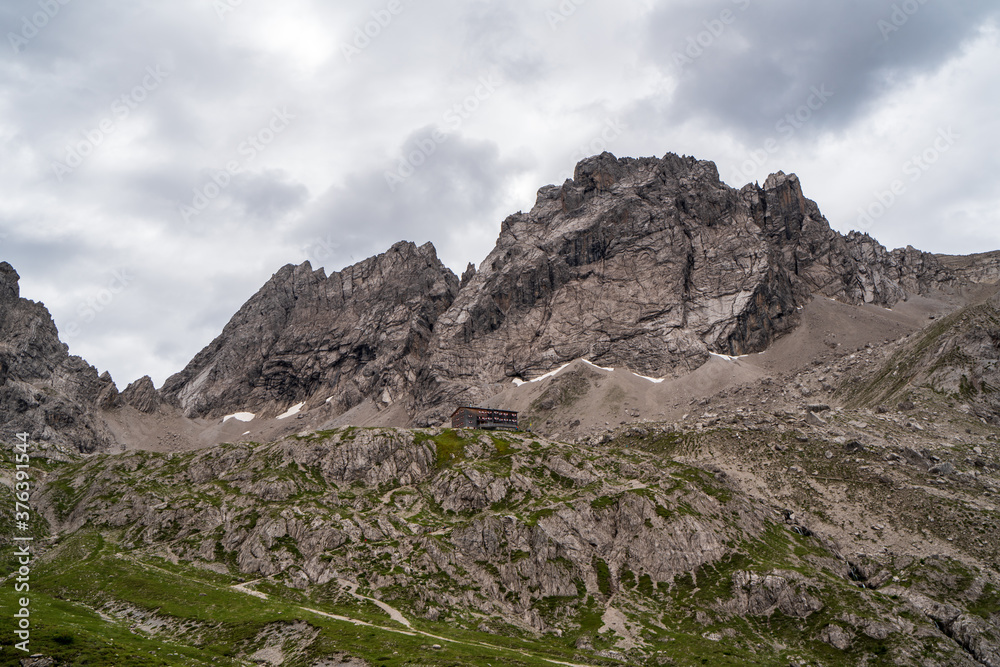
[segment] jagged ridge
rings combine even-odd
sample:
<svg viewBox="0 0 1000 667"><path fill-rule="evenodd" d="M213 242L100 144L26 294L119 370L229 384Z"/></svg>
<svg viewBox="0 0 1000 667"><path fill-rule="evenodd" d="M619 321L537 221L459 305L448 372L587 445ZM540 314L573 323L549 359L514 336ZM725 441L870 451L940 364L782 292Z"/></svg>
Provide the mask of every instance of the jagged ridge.
<svg viewBox="0 0 1000 667"><path fill-rule="evenodd" d="M890 307L909 294L922 294L960 279L938 257L909 248L890 252L866 234L839 235L802 191L797 177L777 172L763 183L736 190L721 183L714 163L668 154L663 158L619 159L608 153L582 161L564 185L542 187L533 210L505 219L495 248L476 270L471 266L459 280L436 259L431 245L398 244L386 253L326 277L308 264L284 267L241 309L218 338L163 387L162 394L193 416L216 416L248 408L268 414L307 399L331 396L338 415L368 399L381 408L400 403L418 426L440 422L455 404L481 402L513 378L528 378L580 357L657 376L693 371L713 352L737 355L766 350L776 338L796 327L798 309L817 293L853 304L870 303Z"/></svg>

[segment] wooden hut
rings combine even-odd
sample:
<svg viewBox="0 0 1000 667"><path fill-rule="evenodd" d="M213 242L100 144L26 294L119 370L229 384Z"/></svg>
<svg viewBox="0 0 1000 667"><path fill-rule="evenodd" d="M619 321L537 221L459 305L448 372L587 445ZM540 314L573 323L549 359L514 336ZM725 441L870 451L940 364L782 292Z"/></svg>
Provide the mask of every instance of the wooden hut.
<svg viewBox="0 0 1000 667"><path fill-rule="evenodd" d="M451 417L452 428L467 428L513 430L518 430L518 413L513 411L463 406L455 410Z"/></svg>

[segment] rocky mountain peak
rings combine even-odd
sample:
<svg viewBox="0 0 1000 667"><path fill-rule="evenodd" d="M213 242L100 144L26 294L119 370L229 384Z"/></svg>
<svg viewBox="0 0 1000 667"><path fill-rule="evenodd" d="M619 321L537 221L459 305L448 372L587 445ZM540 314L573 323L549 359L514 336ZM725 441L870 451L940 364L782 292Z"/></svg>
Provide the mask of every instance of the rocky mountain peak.
<svg viewBox="0 0 1000 667"><path fill-rule="evenodd" d="M459 279L441 263L432 244L399 243L384 253L326 276L322 269L314 271L309 263L284 266L239 310L217 338L180 373L169 378L160 392L166 400L179 404L188 416L217 416L246 409L266 414L282 412L290 405L323 393L335 412L344 412L374 395L393 403L396 396L405 396L420 369L419 357L430 341L432 327L441 312L448 308L459 288Z"/></svg>
<svg viewBox="0 0 1000 667"><path fill-rule="evenodd" d="M461 388L447 388L447 379L421 393L439 402L474 402L489 394L492 383L542 374L558 365L583 357L657 376L698 368L711 351L738 353L763 350L773 338L794 326L797 308L807 295L797 295L775 248L771 246L739 192L722 184L714 164L671 154L663 158L619 159L607 153L580 162L571 181L541 189L533 210L506 219L496 247L436 326L437 343L430 376L448 379L451 368L462 367Z"/></svg>
<svg viewBox="0 0 1000 667"><path fill-rule="evenodd" d="M513 214L503 222L495 248L477 268L471 264L460 280L440 263L433 246L401 242L382 254L327 276L307 263L283 267L232 319L221 335L160 391L191 416L215 416L245 410L275 415L292 404L323 395L335 416L368 401L378 410L401 405L419 423L438 423L455 403L478 403L515 379L529 379L578 358L631 369L650 377L670 376L699 368L712 352L733 356L762 351L797 325L799 309L817 294L854 304L893 305L911 293L921 294L954 278L934 256L912 250L888 251L865 233L838 234L803 191L798 176L779 172L737 191L721 182L715 163L669 153L661 158L618 158L607 152L582 160L566 183L541 187L532 211Z"/></svg>
<svg viewBox="0 0 1000 667"><path fill-rule="evenodd" d="M121 399L124 403L133 407L137 410L144 413L150 413L155 412L160 403L159 397L155 389L152 379L148 375L128 385L125 390L120 393Z"/></svg>
<svg viewBox="0 0 1000 667"><path fill-rule="evenodd" d="M788 188L799 198L803 198L802 193L800 180L796 174L786 174L780 170L771 174L765 179L765 183L763 187L766 191Z"/></svg>

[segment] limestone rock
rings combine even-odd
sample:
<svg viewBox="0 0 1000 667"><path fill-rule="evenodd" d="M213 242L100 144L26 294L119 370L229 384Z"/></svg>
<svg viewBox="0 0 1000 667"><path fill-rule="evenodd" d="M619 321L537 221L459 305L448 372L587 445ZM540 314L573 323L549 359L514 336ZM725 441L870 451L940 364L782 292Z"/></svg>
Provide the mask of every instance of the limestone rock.
<svg viewBox="0 0 1000 667"><path fill-rule="evenodd" d="M794 618L805 618L815 612L822 610L824 606L820 600L801 590L795 585L797 577L793 572L777 572L764 575L752 572L738 571L732 576L734 599L726 605L727 611L742 615L767 616L777 611Z"/></svg>
<svg viewBox="0 0 1000 667"><path fill-rule="evenodd" d="M959 278L968 282L974 283L993 284L1000 283L1000 252L986 252L966 256L934 255L937 260Z"/></svg>
<svg viewBox="0 0 1000 667"><path fill-rule="evenodd" d="M821 427L827 425L827 423L822 417L818 416L815 412L809 411L807 413L805 421L809 424L814 426Z"/></svg>
<svg viewBox="0 0 1000 667"><path fill-rule="evenodd" d="M841 620L857 629L865 635L870 638L878 640L884 640L895 633L901 632L903 628L896 623L888 621L881 621L869 618L865 618L852 614L848 614L843 616Z"/></svg>
<svg viewBox="0 0 1000 667"><path fill-rule="evenodd" d="M470 262L467 267L466 271L462 274L460 282L460 287L464 287L474 278L476 273L476 269L475 264Z"/></svg>
<svg viewBox="0 0 1000 667"><path fill-rule="evenodd" d="M103 410L112 410L121 406L122 402L120 395L109 373L106 370L99 378L104 385L97 399L97 406Z"/></svg>
<svg viewBox="0 0 1000 667"><path fill-rule="evenodd" d="M846 651L851 648L853 641L852 636L839 626L832 624L825 627L820 634L820 640L841 651Z"/></svg>
<svg viewBox="0 0 1000 667"><path fill-rule="evenodd" d="M144 377L128 385L125 390L121 392L121 398L123 402L144 413L151 413L156 411L160 404L160 398L156 391L151 378L145 375Z"/></svg>
<svg viewBox="0 0 1000 667"><path fill-rule="evenodd" d="M911 293L920 294L935 286L952 282L955 276L934 256L911 248L889 251L865 233L852 232L845 236L833 230L814 202L804 197L799 179L793 174L787 175L780 171L769 176L762 187L747 185L741 190L741 194L774 247L778 248L785 268L792 276L797 288L807 294L818 294L856 304L871 303L890 307Z"/></svg>
<svg viewBox="0 0 1000 667"><path fill-rule="evenodd" d="M989 667L1000 667L1000 643L996 639L1000 631L997 627L979 617L965 613L960 609L949 604L937 602L918 594L910 594L906 596L925 614L935 622L944 632L958 643L980 663Z"/></svg>
<svg viewBox="0 0 1000 667"><path fill-rule="evenodd" d="M765 349L773 339L796 325L798 300L779 258L739 193L721 183L714 164L671 154L662 159L618 159L608 153L581 161L571 182L542 188L530 213L518 213L504 220L496 246L438 323L430 364L432 380L422 393L422 407L432 414L444 403L474 403L491 393L491 384L514 377L533 377L580 357L657 376L696 368L707 360L709 351L737 354Z"/></svg>

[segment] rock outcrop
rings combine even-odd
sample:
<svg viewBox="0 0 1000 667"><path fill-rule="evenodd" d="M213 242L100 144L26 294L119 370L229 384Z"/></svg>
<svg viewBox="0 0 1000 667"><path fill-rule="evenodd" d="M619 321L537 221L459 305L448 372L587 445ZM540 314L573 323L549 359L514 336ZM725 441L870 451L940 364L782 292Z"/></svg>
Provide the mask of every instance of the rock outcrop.
<svg viewBox="0 0 1000 667"><path fill-rule="evenodd" d="M96 370L79 357L69 355L67 346L60 342L54 322L43 304L20 298L19 276L9 263L3 261L0 265L0 438L10 442L18 432L29 432L33 439L72 452L91 452L108 446L113 440L98 414L100 410L117 406L118 393L109 374L99 376Z"/></svg>
<svg viewBox="0 0 1000 667"><path fill-rule="evenodd" d="M867 303L890 307L910 294L920 294L954 281L954 275L933 255L921 252L911 247L889 251L865 233L853 232L845 236L833 230L814 202L804 197L798 177L780 172L770 175L762 188L751 184L741 189L741 194L770 243L780 254L782 266L792 278L802 300L815 293L857 305Z"/></svg>
<svg viewBox="0 0 1000 667"><path fill-rule="evenodd" d="M950 604L937 602L919 594L910 594L906 596L914 606L935 622L941 630L964 648L979 663L987 667L1000 667L1000 643L996 635L997 628L980 617L969 614Z"/></svg>
<svg viewBox="0 0 1000 667"><path fill-rule="evenodd" d="M795 618L805 618L813 613L823 609L823 603L814 597L796 588L796 572L787 572L760 574L738 570L732 577L732 589L735 597L725 607L726 611L742 616L768 616L778 611L787 616Z"/></svg>
<svg viewBox="0 0 1000 667"><path fill-rule="evenodd" d="M213 417L252 407L254 412L278 414L290 405L324 393L337 411L342 413L371 397L385 405L407 398L422 369L436 319L452 304L459 287L459 279L440 263L432 246L400 242L384 253L327 276L322 269L314 271L309 263L281 268L236 314L217 338L194 358L183 371L169 378L160 391L165 399L180 406L188 417Z"/></svg>
<svg viewBox="0 0 1000 667"><path fill-rule="evenodd" d="M944 255L935 255L936 259L962 281L969 283L976 283L995 284L1000 282L1000 252L996 252L980 253L966 256Z"/></svg>
<svg viewBox="0 0 1000 667"><path fill-rule="evenodd" d="M128 385L124 391L120 394L122 402L133 407L139 411L145 413L152 413L156 411L161 402L159 396L156 391L152 380L148 375Z"/></svg>

